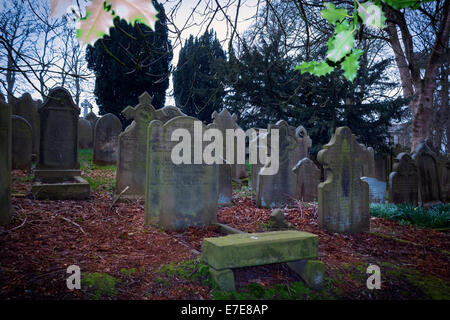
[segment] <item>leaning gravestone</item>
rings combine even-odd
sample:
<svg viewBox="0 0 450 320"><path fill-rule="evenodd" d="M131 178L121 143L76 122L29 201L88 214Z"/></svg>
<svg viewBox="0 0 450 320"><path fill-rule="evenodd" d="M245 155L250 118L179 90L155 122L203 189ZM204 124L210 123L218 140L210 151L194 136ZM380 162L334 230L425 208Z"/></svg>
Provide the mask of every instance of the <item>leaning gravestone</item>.
<svg viewBox="0 0 450 320"><path fill-rule="evenodd" d="M88 120L81 118L79 118L78 123L78 144L80 149L92 149L93 145L93 139L92 141L93 135L93 129L90 122Z"/></svg>
<svg viewBox="0 0 450 320"><path fill-rule="evenodd" d="M23 118L19 116L12 115L12 169L16 169L27 170L29 173L31 170L31 163L33 139L32 134L33 134L31 125Z"/></svg>
<svg viewBox="0 0 450 320"><path fill-rule="evenodd" d="M37 157L39 150L40 123L38 109L37 107L40 105L40 101L34 101L29 93L24 93L20 99L14 99L13 108L13 114L21 117L26 120L32 129L32 153Z"/></svg>
<svg viewBox="0 0 450 320"><path fill-rule="evenodd" d="M165 229L175 230L186 228L190 226L202 226L215 223L217 219L218 195L218 178L219 172L217 164L193 164L192 158L194 157L193 142L188 144L191 150L191 164L174 164L171 157L172 149L181 142L171 140L172 133L178 129L186 129L190 134L191 140L194 136L194 122L200 121L192 117L180 116L163 123L162 121L152 121L148 127L147 164L145 195L145 225L157 225ZM208 127L214 127L214 123ZM205 126L201 124L204 131Z"/></svg>
<svg viewBox="0 0 450 320"><path fill-rule="evenodd" d="M415 205L418 203L418 172L413 160L411 158L408 153L399 153L394 161L393 170L389 175L388 190L388 201L395 204L408 203Z"/></svg>
<svg viewBox="0 0 450 320"><path fill-rule="evenodd" d="M8 224L11 220L11 149L12 135L11 106L8 104L0 96L0 224Z"/></svg>
<svg viewBox="0 0 450 320"><path fill-rule="evenodd" d="M60 87L50 90L46 100L39 110L41 123L39 160L35 172L36 183L32 187L32 194L38 199L82 199L87 198L90 194L90 188L89 183L82 179L78 161L78 118L80 110L74 103L70 94L66 89Z"/></svg>
<svg viewBox="0 0 450 320"><path fill-rule="evenodd" d="M442 199L442 194L439 173L439 165L435 154L429 146L427 140L418 145L412 156L413 161L414 161L418 171L418 186L419 204L423 206L428 206L441 203Z"/></svg>
<svg viewBox="0 0 450 320"><path fill-rule="evenodd" d="M282 205L293 200L295 196L296 182L296 176L292 171L292 169L298 161L293 155L296 149L298 143L298 139L291 131L287 122L283 120L279 120L275 125L270 125L267 139L271 141L272 130L277 129L279 130L279 169L277 173L273 175L266 175L264 174L272 164L273 158L259 171L258 175L256 203L257 203L258 207L273 207Z"/></svg>
<svg viewBox="0 0 450 320"><path fill-rule="evenodd" d="M367 158L366 150L358 143L348 127L339 127L336 131L329 143L324 146L317 156L319 162L323 165L326 172L327 180L319 184L318 191L318 204L319 226L327 230L334 232L343 232L348 233L363 232L369 230L370 225L369 206L369 188L367 183L361 180L362 167Z"/></svg>
<svg viewBox="0 0 450 320"><path fill-rule="evenodd" d="M213 122L216 126L222 133L223 137L223 154L224 164L219 165L219 192L218 205L230 205L232 202L232 180L233 176L232 171L235 167L234 163L235 163L234 159L227 159L226 154L227 147L226 134L226 130L229 129L235 130L238 127L236 123L237 117L235 114L231 115L225 107L220 113L213 112L212 116Z"/></svg>
<svg viewBox="0 0 450 320"><path fill-rule="evenodd" d="M102 165L114 164L117 162L118 146L118 137L122 130L122 126L121 122L118 117L111 113L108 113L100 118L97 122L95 128L94 139L94 143L93 160L95 164Z"/></svg>
<svg viewBox="0 0 450 320"><path fill-rule="evenodd" d="M297 178L296 189L295 194L295 198L307 202L309 202L317 200L317 195L318 185L320 181L321 172L319 168L315 165L313 161L308 158L304 158L296 164L292 170L295 174Z"/></svg>
<svg viewBox="0 0 450 320"><path fill-rule="evenodd" d="M177 107L169 106L156 110L151 103L153 98L145 91L139 98L139 104L134 107L129 106L121 112L127 120L135 119L119 136L118 141L118 155L116 181L116 186L115 191L117 195L120 194L122 199L143 199L145 195L145 190L147 131L148 124L153 120L159 120L165 122L174 117L184 115ZM127 190L121 194L127 187Z"/></svg>

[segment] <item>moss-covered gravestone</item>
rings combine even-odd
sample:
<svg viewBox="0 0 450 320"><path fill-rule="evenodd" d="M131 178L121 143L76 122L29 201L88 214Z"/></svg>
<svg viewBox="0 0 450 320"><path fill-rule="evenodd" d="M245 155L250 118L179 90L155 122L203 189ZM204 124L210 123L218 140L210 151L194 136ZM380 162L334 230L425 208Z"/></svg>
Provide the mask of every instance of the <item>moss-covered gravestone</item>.
<svg viewBox="0 0 450 320"><path fill-rule="evenodd" d="M334 232L354 233L367 231L370 227L369 204L369 188L368 184L360 179L362 174L362 167L367 158L366 150L358 143L348 127L341 127L336 129L335 133L328 144L326 144L318 154L318 160L325 168L327 180L319 184L318 191L318 204L319 226L327 230Z"/></svg>
<svg viewBox="0 0 450 320"><path fill-rule="evenodd" d="M280 120L274 125L270 125L267 139L271 141L272 130L278 130L279 138L279 169L277 173L272 175L266 175L262 174L273 164L268 163L261 169L258 175L258 180L256 202L259 207L276 207L292 201L294 199L297 181L297 178L291 169L295 166L299 159L296 159L296 149L298 146L298 139L286 121ZM274 162L274 159L269 160Z"/></svg>
<svg viewBox="0 0 450 320"><path fill-rule="evenodd" d="M295 198L304 201L309 202L317 200L317 195L318 185L320 181L321 172L319 168L315 165L313 161L308 158L304 158L296 164L292 170L295 174L297 178L296 189L295 194Z"/></svg>
<svg viewBox="0 0 450 320"><path fill-rule="evenodd" d="M419 204L425 206L429 206L443 202L442 201L442 194L439 173L439 164L436 155L429 146L427 140L418 145L412 156L413 161L414 161L418 171L418 186Z"/></svg>
<svg viewBox="0 0 450 320"><path fill-rule="evenodd" d="M31 171L32 154L33 136L32 128L28 121L21 117L20 116L12 115L12 169L19 169L24 170Z"/></svg>
<svg viewBox="0 0 450 320"><path fill-rule="evenodd" d="M122 126L121 122L118 117L111 113L108 113L100 118L97 122L95 127L94 142L93 160L95 164L101 165L116 164L117 160L118 150L118 137L122 130Z"/></svg>
<svg viewBox="0 0 450 320"><path fill-rule="evenodd" d="M145 194L145 225L157 225L165 229L175 230L186 228L190 226L201 226L213 224L217 219L218 197L218 181L219 169L217 164L194 164L194 155L196 151L193 147L194 143L194 123L198 122L204 131L205 127L200 121L191 117L181 116L171 119L165 123L157 120L151 122L148 128L147 167ZM186 142L190 150L190 157L186 148L181 152L191 159L190 163L175 164L171 156L173 148L181 142L171 140L172 133L178 129L187 131L192 139ZM206 144L202 144L200 153ZM213 128L214 123L208 127Z"/></svg>
<svg viewBox="0 0 450 320"><path fill-rule="evenodd" d="M11 220L11 147L12 137L11 106L8 104L0 96L0 224L8 224Z"/></svg>
<svg viewBox="0 0 450 320"><path fill-rule="evenodd" d="M234 178L234 174L232 172L235 168L236 159L227 159L226 151L227 145L226 134L226 130L229 129L235 130L238 127L236 123L237 117L235 114L231 115L228 110L224 108L220 113L213 112L212 116L213 122L216 126L222 133L223 139L223 148L222 155L224 164L219 165L219 196L218 201L219 205L230 205L232 202L232 179Z"/></svg>
<svg viewBox="0 0 450 320"><path fill-rule="evenodd" d="M93 128L88 120L81 118L79 118L78 123L78 140L79 148L82 149L92 149L93 145Z"/></svg>
<svg viewBox="0 0 450 320"><path fill-rule="evenodd" d="M132 123L119 135L118 141L118 155L115 193L119 194L128 187L128 188L120 197L124 199L144 199L145 193L146 156L147 138L146 134L148 125L152 120L158 120L165 122L170 119L177 116L184 115L178 108L169 106L156 110L151 103L153 98L145 91L139 98L139 103L134 107L129 106L122 111L122 113L126 119L130 120L134 119Z"/></svg>
<svg viewBox="0 0 450 320"><path fill-rule="evenodd" d="M69 92L65 88L58 87L50 91L45 101L38 111L40 115L40 146L39 159L36 170L34 170L36 181L32 188L32 193L36 199L84 199L90 196L90 185L81 176L80 166L78 160L78 120L80 109L75 105Z"/></svg>
<svg viewBox="0 0 450 320"><path fill-rule="evenodd" d="M411 158L408 153L399 153L394 161L393 170L389 175L388 190L388 201L395 204L406 203L417 205L418 201L418 172L413 160Z"/></svg>

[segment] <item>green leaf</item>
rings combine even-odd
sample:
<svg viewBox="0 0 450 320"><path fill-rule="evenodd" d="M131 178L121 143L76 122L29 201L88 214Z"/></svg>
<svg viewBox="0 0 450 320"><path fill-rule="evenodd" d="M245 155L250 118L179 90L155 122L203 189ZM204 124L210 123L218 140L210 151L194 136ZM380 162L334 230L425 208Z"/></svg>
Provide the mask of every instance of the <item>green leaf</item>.
<svg viewBox="0 0 450 320"><path fill-rule="evenodd" d="M297 65L295 69L301 71L301 74L307 72L314 75L318 76L322 76L327 74L333 71L334 67L331 66L326 63L326 61L316 62L318 61L311 61L307 62L305 61L298 65Z"/></svg>
<svg viewBox="0 0 450 320"><path fill-rule="evenodd" d="M351 27L352 28L348 20L346 19L339 23L337 24L335 28L335 32L336 34L341 32L344 31L351 31Z"/></svg>
<svg viewBox="0 0 450 320"><path fill-rule="evenodd" d="M341 64L341 69L344 70L344 77L348 80L352 82L353 82L356 77L358 68L359 68L359 59L362 54L363 54L363 50L359 49L355 49L351 54L347 56Z"/></svg>
<svg viewBox="0 0 450 320"><path fill-rule="evenodd" d="M382 8L369 1L364 3L360 4L358 8L358 13L364 23L368 27L375 27L381 29L385 27L386 18L382 9Z"/></svg>
<svg viewBox="0 0 450 320"><path fill-rule="evenodd" d="M423 1L417 0L384 0L385 3L389 5L395 9L401 9L405 8L416 9L420 7L421 2L425 3L426 2L431 2L436 0L421 0Z"/></svg>
<svg viewBox="0 0 450 320"><path fill-rule="evenodd" d="M334 62L338 62L341 59L352 50L354 44L355 38L354 40L353 30L345 30L347 31L342 31L337 34L336 35L329 45L329 49L327 55L327 59L328 59Z"/></svg>
<svg viewBox="0 0 450 320"><path fill-rule="evenodd" d="M338 22L342 21L344 18L348 16L347 10L343 8L336 8L336 6L332 3L326 3L324 4L326 8L326 9L321 10L320 12L323 18L325 18L329 23L335 25L337 21Z"/></svg>

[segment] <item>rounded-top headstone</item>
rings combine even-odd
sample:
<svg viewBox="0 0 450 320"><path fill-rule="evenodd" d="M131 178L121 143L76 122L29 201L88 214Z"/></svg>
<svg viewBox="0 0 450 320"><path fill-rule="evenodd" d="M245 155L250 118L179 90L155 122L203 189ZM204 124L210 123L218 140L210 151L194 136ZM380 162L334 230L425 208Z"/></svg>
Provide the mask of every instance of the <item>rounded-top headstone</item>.
<svg viewBox="0 0 450 320"><path fill-rule="evenodd" d="M112 113L108 113L100 118L97 122L94 131L94 147L93 160L95 164L102 165L114 164L117 162L118 148L118 137L122 130L122 125L120 119Z"/></svg>
<svg viewBox="0 0 450 320"><path fill-rule="evenodd" d="M91 149L93 145L93 138L92 140L93 135L92 133L93 129L90 122L86 119L80 118L78 121L78 142L79 148L84 149Z"/></svg>
<svg viewBox="0 0 450 320"><path fill-rule="evenodd" d="M11 115L12 123L12 169L19 169L24 170L31 171L32 141L32 128L28 121L22 117L15 115Z"/></svg>

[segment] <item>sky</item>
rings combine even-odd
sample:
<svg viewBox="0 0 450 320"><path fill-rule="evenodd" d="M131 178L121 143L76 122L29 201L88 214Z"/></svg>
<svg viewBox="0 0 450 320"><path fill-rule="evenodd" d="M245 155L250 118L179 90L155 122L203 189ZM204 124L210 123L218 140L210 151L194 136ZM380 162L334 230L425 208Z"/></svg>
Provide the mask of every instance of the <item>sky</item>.
<svg viewBox="0 0 450 320"><path fill-rule="evenodd" d="M213 12L217 7L215 0L175 0L158 0L164 6L166 13L176 26L169 23L169 38L171 39L173 47L173 57L172 64L174 68L177 64L179 52L186 39L188 39L191 34L198 37L204 33L211 17ZM240 35L254 22L254 18L257 11L257 6L258 0L240 0L239 18L237 24L237 30ZM231 30L224 13L219 10L214 17L214 20L210 23L209 28L216 31L218 40L222 43L224 50L227 50ZM239 0L217 0L222 7L229 18L234 23L237 5ZM80 108L82 102L86 99L92 104L94 113L98 114L98 110L93 93L88 91L93 91L95 79L92 79L91 83L86 86L91 89L82 93L80 101ZM175 105L173 94L173 85L171 76L169 83L169 87L166 93L166 105ZM32 96L36 99L41 99L39 92L33 92ZM176 28L182 32L179 35L175 33ZM80 117L84 114L82 108ZM50 83L48 87L53 87ZM51 1L49 0L39 0L42 1ZM84 3L80 0L80 4Z"/></svg>

